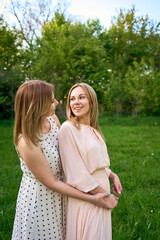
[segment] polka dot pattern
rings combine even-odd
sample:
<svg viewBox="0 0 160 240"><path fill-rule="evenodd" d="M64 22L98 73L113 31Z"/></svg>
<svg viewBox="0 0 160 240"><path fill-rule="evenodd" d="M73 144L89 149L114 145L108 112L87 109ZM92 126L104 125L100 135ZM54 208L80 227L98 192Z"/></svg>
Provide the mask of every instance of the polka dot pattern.
<svg viewBox="0 0 160 240"><path fill-rule="evenodd" d="M18 195L15 218L12 236L12 240L51 240L49 239L61 240L65 239L65 216L66 198L60 194L56 192L50 190L46 188L43 184L39 182L25 164L23 160L20 157L21 166L22 172L23 170L23 175ZM45 156L53 172L59 180L63 180L63 175L62 168L59 156L58 147L58 128L52 117L49 117L48 120L51 124L51 128L48 134L41 135L42 141L39 143L42 147Z"/></svg>

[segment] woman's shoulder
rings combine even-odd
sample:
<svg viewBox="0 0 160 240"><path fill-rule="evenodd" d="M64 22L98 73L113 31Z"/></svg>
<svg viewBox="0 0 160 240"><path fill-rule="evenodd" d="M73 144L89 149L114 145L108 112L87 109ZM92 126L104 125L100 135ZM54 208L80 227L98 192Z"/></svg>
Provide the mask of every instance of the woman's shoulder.
<svg viewBox="0 0 160 240"><path fill-rule="evenodd" d="M30 150L30 148L26 142L22 134L20 137L19 135L17 146L15 146L18 154L22 159L23 157L24 152L26 152ZM32 147L33 143L30 141L29 143L30 143Z"/></svg>
<svg viewBox="0 0 160 240"><path fill-rule="evenodd" d="M64 134L62 135L66 134L69 135L67 134L72 134L73 135L77 130L75 126L68 120L66 120L61 126L60 131L59 129L59 134Z"/></svg>
<svg viewBox="0 0 160 240"><path fill-rule="evenodd" d="M65 123L64 121L61 127L61 128L64 127L68 126L72 127L74 125L68 120L65 121Z"/></svg>
<svg viewBox="0 0 160 240"><path fill-rule="evenodd" d="M18 137L18 142L16 147L19 148L26 148L27 146L27 144L22 134Z"/></svg>
<svg viewBox="0 0 160 240"><path fill-rule="evenodd" d="M28 140L28 144L25 140L23 136L19 138L18 143L16 147L17 152L19 155L25 162L25 164L27 160L28 162L30 158L30 156L35 155L35 156L41 152L42 152L42 146L41 148L40 144L35 144L30 140Z"/></svg>
<svg viewBox="0 0 160 240"><path fill-rule="evenodd" d="M64 129L70 129L74 128L73 124L68 120L67 120L64 122L63 123L61 126L60 131L62 131Z"/></svg>

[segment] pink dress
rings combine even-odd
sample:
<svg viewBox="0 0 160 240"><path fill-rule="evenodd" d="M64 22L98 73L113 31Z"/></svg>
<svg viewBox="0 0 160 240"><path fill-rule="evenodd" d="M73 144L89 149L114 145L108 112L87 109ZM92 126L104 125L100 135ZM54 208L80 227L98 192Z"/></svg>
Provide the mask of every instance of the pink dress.
<svg viewBox="0 0 160 240"><path fill-rule="evenodd" d="M96 130L89 126L80 124L82 128L78 129L74 126L68 121L63 124L58 135L59 145L59 149L62 163L67 183L72 186L86 193L94 189L99 185L106 190L108 194L110 191L110 186L108 177L111 171L109 168L110 162L106 146L100 134ZM68 199L67 216L67 227L66 240L112 240L111 217L111 211L100 208L94 205L84 201L71 198Z"/></svg>

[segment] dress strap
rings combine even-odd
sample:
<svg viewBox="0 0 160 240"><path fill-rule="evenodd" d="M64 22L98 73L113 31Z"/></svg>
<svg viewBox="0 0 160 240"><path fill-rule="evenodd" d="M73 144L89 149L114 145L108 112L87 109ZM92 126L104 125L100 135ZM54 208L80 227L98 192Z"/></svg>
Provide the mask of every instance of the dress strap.
<svg viewBox="0 0 160 240"><path fill-rule="evenodd" d="M57 127L57 125L54 119L50 116L48 117L47 118L51 126L51 128L54 128L55 124Z"/></svg>

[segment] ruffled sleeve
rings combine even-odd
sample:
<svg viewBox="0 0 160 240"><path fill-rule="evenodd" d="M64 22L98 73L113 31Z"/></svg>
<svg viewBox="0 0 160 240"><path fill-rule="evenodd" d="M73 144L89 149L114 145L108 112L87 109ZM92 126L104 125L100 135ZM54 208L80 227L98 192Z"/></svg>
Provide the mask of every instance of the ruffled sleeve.
<svg viewBox="0 0 160 240"><path fill-rule="evenodd" d="M61 128L58 135L60 155L66 179L68 184L84 192L88 192L94 189L98 186L98 184L90 174L87 170L83 161L83 159L81 153L79 149L79 140L77 134L76 136L76 131L79 131L70 123L64 123Z"/></svg>

